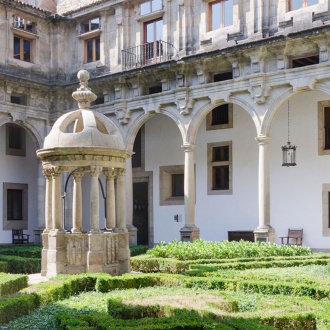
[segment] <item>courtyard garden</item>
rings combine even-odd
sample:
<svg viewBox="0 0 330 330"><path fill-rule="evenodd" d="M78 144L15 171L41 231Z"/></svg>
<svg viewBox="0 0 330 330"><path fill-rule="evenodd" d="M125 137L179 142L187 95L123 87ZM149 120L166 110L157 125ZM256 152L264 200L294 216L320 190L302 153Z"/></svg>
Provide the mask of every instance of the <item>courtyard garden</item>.
<svg viewBox="0 0 330 330"><path fill-rule="evenodd" d="M149 250L145 247L133 247L131 254L131 273L115 277L104 274L59 275L46 282L28 286L28 273L40 272L40 258L41 248L37 246L0 246L0 329L58 330L125 329L153 330L162 329L229 329L255 330L262 329L307 329L330 329L330 254L312 253L309 248L297 246L278 246L274 244L244 242L208 242L199 240L192 243L174 241L168 244L162 243Z"/></svg>

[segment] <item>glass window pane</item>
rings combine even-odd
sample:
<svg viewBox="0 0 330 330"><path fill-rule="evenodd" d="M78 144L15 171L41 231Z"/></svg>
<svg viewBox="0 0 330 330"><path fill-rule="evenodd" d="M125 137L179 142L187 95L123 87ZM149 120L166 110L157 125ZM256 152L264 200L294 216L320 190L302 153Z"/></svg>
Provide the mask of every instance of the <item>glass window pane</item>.
<svg viewBox="0 0 330 330"><path fill-rule="evenodd" d="M96 56L95 60L100 60L100 38L97 38L95 41L96 52Z"/></svg>
<svg viewBox="0 0 330 330"><path fill-rule="evenodd" d="M91 22L91 30L94 30L99 29L100 25L100 19L98 18L94 18L96 19L92 19Z"/></svg>
<svg viewBox="0 0 330 330"><path fill-rule="evenodd" d="M22 149L22 129L19 127L10 126L9 129L9 140L8 142L9 148L16 149Z"/></svg>
<svg viewBox="0 0 330 330"><path fill-rule="evenodd" d="M162 40L163 24L163 20L160 20L155 22L156 24L156 40Z"/></svg>
<svg viewBox="0 0 330 330"><path fill-rule="evenodd" d="M31 50L30 49L30 44L31 44L30 40L24 40L24 61L30 62L31 59L30 54Z"/></svg>
<svg viewBox="0 0 330 330"><path fill-rule="evenodd" d="M162 8L162 0L153 0L152 3L152 9L153 13L155 11L161 10Z"/></svg>
<svg viewBox="0 0 330 330"><path fill-rule="evenodd" d="M93 62L93 40L89 40L88 42L87 40L87 62Z"/></svg>
<svg viewBox="0 0 330 330"><path fill-rule="evenodd" d="M183 196L184 196L184 175L182 174L172 174L172 197Z"/></svg>
<svg viewBox="0 0 330 330"><path fill-rule="evenodd" d="M142 3L140 6L140 14L142 15L149 14L151 11L150 6L150 2L148 1L149 2Z"/></svg>
<svg viewBox="0 0 330 330"><path fill-rule="evenodd" d="M147 23L146 26L146 41L147 43L152 42L155 40L154 26L154 22L150 23Z"/></svg>
<svg viewBox="0 0 330 330"><path fill-rule="evenodd" d="M224 4L225 8L224 17L224 25L227 26L233 25L233 0L226 0Z"/></svg>
<svg viewBox="0 0 330 330"><path fill-rule="evenodd" d="M29 21L27 21L26 26L26 30L30 32L34 32L33 29L33 23Z"/></svg>
<svg viewBox="0 0 330 330"><path fill-rule="evenodd" d="M14 58L19 59L20 59L20 38L14 37Z"/></svg>
<svg viewBox="0 0 330 330"><path fill-rule="evenodd" d="M22 220L23 218L23 210L22 205L23 207L23 202L22 195L23 197L23 192L22 190L12 189L8 189L7 192L7 220Z"/></svg>
<svg viewBox="0 0 330 330"><path fill-rule="evenodd" d="M309 6L313 5L318 4L318 0L308 0L308 6Z"/></svg>
<svg viewBox="0 0 330 330"><path fill-rule="evenodd" d="M220 3L216 3L211 5L212 17L212 30L216 30L216 29L220 28Z"/></svg>
<svg viewBox="0 0 330 330"><path fill-rule="evenodd" d="M217 166L213 167L213 190L228 190L229 188L229 166Z"/></svg>
<svg viewBox="0 0 330 330"><path fill-rule="evenodd" d="M291 10L296 10L302 8L303 4L303 0L291 0Z"/></svg>

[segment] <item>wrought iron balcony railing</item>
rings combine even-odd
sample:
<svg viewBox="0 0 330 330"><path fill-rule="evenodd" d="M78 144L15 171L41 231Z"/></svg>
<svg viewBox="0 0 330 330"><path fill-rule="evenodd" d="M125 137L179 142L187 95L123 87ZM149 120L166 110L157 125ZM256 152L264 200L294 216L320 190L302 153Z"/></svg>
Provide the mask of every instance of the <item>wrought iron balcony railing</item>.
<svg viewBox="0 0 330 330"><path fill-rule="evenodd" d="M124 69L129 69L159 63L170 60L174 54L175 49L173 45L162 40L152 42L122 50L122 63Z"/></svg>

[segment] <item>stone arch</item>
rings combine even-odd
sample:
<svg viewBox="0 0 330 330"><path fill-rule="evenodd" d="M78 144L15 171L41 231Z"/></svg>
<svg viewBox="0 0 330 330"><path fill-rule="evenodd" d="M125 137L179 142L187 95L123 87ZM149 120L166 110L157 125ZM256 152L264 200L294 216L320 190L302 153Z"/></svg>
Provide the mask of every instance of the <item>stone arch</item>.
<svg viewBox="0 0 330 330"><path fill-rule="evenodd" d="M197 132L202 121L206 116L210 112L217 106L225 103L229 102L240 106L247 111L254 123L256 128L257 133L260 131L261 121L258 115L255 111L250 103L243 99L235 96L229 98L228 102L226 102L225 100L217 100L213 102L210 102L204 105L200 108L196 110L194 115L190 121L186 136L187 142L194 143L195 141Z"/></svg>
<svg viewBox="0 0 330 330"><path fill-rule="evenodd" d="M151 118L158 114L158 113L149 113L151 112L146 113L144 112L139 114L136 118L131 120L130 125L126 133L125 141L125 145L128 150L133 150L133 146L136 134L142 126L144 124ZM159 107L161 111L159 113L168 117L174 121L178 127L180 131L182 138L183 141L185 141L185 137L187 133L186 129L179 117L179 116L175 115L169 108L171 107L169 106L168 106Z"/></svg>
<svg viewBox="0 0 330 330"><path fill-rule="evenodd" d="M9 116L0 120L0 126L1 126L8 123L12 123L22 127L27 131L28 131L35 145L36 149L37 150L41 148L42 148L43 142L43 138L39 133L37 129L32 125L26 122L19 122L13 121L11 117Z"/></svg>

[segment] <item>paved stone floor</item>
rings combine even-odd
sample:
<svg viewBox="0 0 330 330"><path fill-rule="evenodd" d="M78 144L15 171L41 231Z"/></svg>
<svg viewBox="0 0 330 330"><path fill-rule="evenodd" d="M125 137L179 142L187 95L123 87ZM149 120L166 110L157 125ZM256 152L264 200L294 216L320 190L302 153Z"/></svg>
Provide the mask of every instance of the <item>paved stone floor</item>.
<svg viewBox="0 0 330 330"><path fill-rule="evenodd" d="M42 277L40 273L36 273L38 274L29 274L28 277L28 285L31 285L36 284L40 282L48 281L49 279L49 277L43 276Z"/></svg>

